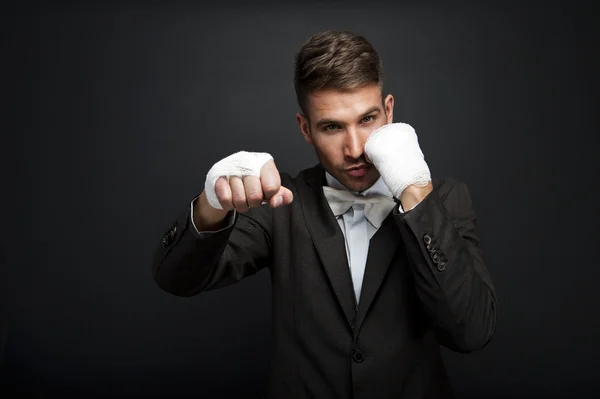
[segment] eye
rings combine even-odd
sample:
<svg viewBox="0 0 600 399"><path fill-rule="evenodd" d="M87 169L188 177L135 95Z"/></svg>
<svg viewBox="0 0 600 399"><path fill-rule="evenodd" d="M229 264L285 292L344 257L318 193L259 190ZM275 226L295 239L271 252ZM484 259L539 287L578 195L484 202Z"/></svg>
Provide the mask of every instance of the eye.
<svg viewBox="0 0 600 399"><path fill-rule="evenodd" d="M368 123L374 120L375 118L374 116L370 115L365 117L360 121L363 123Z"/></svg>
<svg viewBox="0 0 600 399"><path fill-rule="evenodd" d="M339 125L335 124L328 124L330 125L326 125L324 128L325 131L333 131L339 128Z"/></svg>

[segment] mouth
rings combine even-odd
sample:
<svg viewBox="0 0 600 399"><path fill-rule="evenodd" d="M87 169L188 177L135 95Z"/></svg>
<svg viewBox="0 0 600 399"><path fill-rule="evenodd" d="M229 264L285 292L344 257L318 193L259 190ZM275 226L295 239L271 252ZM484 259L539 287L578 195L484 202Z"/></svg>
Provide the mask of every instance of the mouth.
<svg viewBox="0 0 600 399"><path fill-rule="evenodd" d="M353 177L361 177L365 175L366 175L369 170L370 166L366 164L364 164L349 168L344 170L347 174Z"/></svg>

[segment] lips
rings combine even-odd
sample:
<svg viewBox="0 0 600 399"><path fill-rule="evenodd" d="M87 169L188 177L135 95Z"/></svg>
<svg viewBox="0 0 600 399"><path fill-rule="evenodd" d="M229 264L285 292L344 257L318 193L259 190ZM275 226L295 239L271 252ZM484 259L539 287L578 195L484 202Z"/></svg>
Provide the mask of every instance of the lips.
<svg viewBox="0 0 600 399"><path fill-rule="evenodd" d="M351 176L356 177L360 177L365 176L369 169L369 166L365 165L362 165L355 167L344 170Z"/></svg>

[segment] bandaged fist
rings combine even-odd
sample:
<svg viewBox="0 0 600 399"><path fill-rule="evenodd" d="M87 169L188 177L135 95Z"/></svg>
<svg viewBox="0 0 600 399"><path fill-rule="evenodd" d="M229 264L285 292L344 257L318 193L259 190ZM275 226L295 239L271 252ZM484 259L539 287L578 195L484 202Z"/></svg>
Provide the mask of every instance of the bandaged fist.
<svg viewBox="0 0 600 399"><path fill-rule="evenodd" d="M245 212L250 208L257 207L264 203L268 204L273 207L290 204L293 199L292 192L281 185L280 175L270 154L264 153L240 151L229 156L214 164L207 174L205 185L205 191L208 202L214 209L230 210L234 209L239 212Z"/></svg>
<svg viewBox="0 0 600 399"><path fill-rule="evenodd" d="M426 186L431 179L430 171L419 145L417 136L414 129L406 123L392 123L383 126L371 133L366 142L364 150L367 160L372 163L379 172L383 180L394 196L399 199L406 188L411 185Z"/></svg>

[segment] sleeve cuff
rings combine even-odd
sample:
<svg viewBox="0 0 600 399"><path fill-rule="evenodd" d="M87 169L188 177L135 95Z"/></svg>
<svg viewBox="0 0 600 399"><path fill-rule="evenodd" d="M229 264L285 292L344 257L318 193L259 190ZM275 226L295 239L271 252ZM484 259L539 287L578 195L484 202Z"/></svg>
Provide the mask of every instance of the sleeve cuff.
<svg viewBox="0 0 600 399"><path fill-rule="evenodd" d="M190 223L193 228L193 231L197 237L202 238L212 235L232 227L235 221L236 214L235 210L228 212L228 213L225 219L225 226L219 230L211 231L199 231L194 222L194 204L198 197L196 197L191 201L190 206Z"/></svg>
<svg viewBox="0 0 600 399"><path fill-rule="evenodd" d="M420 201L412 207L406 211L403 208L401 203L399 201L398 206L398 212L401 214L405 213L414 209L423 201Z"/></svg>

